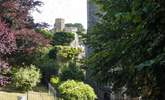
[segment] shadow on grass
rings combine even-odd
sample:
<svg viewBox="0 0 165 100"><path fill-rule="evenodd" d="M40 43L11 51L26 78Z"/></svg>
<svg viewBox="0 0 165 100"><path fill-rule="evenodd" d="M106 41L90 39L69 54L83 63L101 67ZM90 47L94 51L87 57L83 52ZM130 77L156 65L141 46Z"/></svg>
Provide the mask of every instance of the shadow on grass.
<svg viewBox="0 0 165 100"><path fill-rule="evenodd" d="M2 91L12 93L27 93L27 91L24 91L15 87L9 86L5 86L7 87L0 87L0 91ZM48 91L47 87L42 85L39 85L35 87L31 90L29 91L37 92L48 93Z"/></svg>

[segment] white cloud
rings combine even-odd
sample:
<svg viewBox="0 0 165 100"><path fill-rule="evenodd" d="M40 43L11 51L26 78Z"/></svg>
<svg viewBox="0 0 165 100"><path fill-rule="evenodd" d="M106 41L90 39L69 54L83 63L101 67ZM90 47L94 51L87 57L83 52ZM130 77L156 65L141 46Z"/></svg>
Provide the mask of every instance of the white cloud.
<svg viewBox="0 0 165 100"><path fill-rule="evenodd" d="M86 29L87 25L87 0L40 0L44 2L44 6L39 8L41 12L42 13L33 12L32 14L35 20L35 22L46 22L50 24L51 25L53 25L55 21L55 18L64 18L66 23L77 23L75 22L82 23Z"/></svg>

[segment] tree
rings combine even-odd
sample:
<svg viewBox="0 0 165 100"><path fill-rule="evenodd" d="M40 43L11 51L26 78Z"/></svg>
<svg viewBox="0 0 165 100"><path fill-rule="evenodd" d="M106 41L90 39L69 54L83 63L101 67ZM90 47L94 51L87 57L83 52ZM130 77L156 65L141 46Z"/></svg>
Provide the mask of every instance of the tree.
<svg viewBox="0 0 165 100"><path fill-rule="evenodd" d="M63 81L65 81L69 79L72 80L70 79L74 80L83 81L84 79L85 74L84 76L84 70L82 69L81 68L79 65L72 61L71 62L70 61L68 65L64 65L64 66L61 71L60 75L60 79Z"/></svg>
<svg viewBox="0 0 165 100"><path fill-rule="evenodd" d="M4 22L1 21L1 18L0 21L0 86L4 86L9 83L10 79L10 70L11 66L9 66L9 64L3 60L6 60L6 57L4 57L8 54L10 54L16 50L16 43L14 33L10 31L7 27Z"/></svg>
<svg viewBox="0 0 165 100"><path fill-rule="evenodd" d="M85 30L82 24L80 23L76 23L72 25L75 27L77 27L78 31L77 29L77 33L83 33Z"/></svg>
<svg viewBox="0 0 165 100"><path fill-rule="evenodd" d="M113 89L116 90L123 88L121 87L126 87L126 93L132 96L137 96L141 95L145 99L151 100L160 99L164 99L164 85L165 79L163 74L164 70L164 61L165 55L164 57L165 44L164 46L165 39L164 30L163 32L164 24L164 10L160 10L165 8L165 1L143 0L109 0L103 1L93 0L100 6L100 10L103 12L98 14L100 21L93 29L93 32L87 36L88 43L93 49L93 53L90 57L88 63L89 68L91 68L92 77L101 82L107 82L113 84Z"/></svg>
<svg viewBox="0 0 165 100"><path fill-rule="evenodd" d="M46 40L36 33L34 34L32 27L33 20L29 13L30 10L35 9L35 7L40 5L43 4L39 1L33 0L0 0L0 63L4 62L6 63L10 62L11 58L11 55L17 51L18 53L21 49L21 51L29 51L31 52L37 45L44 43L42 42L44 39L44 41ZM21 40L21 48L17 45L20 45L20 41L19 43L17 42L24 38L24 41L27 37L29 39L25 42L25 41L22 42ZM10 79L9 75L8 75L4 77L8 77L8 79ZM2 70L4 68L2 64L1 67ZM25 48L22 48L22 46L23 44ZM4 78L1 77L2 82ZM2 76L2 73L0 73L0 76ZM27 44L27 41L28 41L29 44ZM42 40L40 40L41 39L42 38ZM8 83L7 81L6 83ZM34 44L36 45L33 45Z"/></svg>
<svg viewBox="0 0 165 100"><path fill-rule="evenodd" d="M31 40L32 41L36 43L43 43L42 41L45 40L42 36L43 35L39 35L39 33L35 33L35 35L32 28L33 28L31 23L33 23L33 20L31 16L29 16L29 11L33 9L37 6L40 6L42 4L40 1L28 0L14 0L16 1L10 0L1 0L0 3L0 17L2 21L8 25L8 31L10 31L16 34L13 35L13 41L21 39L20 38L20 34L22 39L23 36L25 38L30 36ZM33 33L31 34L26 34L28 33ZM40 38L42 38L42 40L41 42ZM40 40L40 42L38 41L35 40ZM39 38L39 39L35 39L35 38Z"/></svg>
<svg viewBox="0 0 165 100"><path fill-rule="evenodd" d="M35 31L42 34L45 38L52 39L53 35L53 33L46 29L37 28Z"/></svg>
<svg viewBox="0 0 165 100"><path fill-rule="evenodd" d="M78 29L77 32L78 33L83 33L85 30L82 24L81 23L77 23L71 24L73 23L68 23L64 25L67 27L76 27Z"/></svg>
<svg viewBox="0 0 165 100"><path fill-rule="evenodd" d="M19 29L17 28L28 27L30 25L31 25L32 16L31 18L29 15L29 11L33 9L35 9L36 6L40 6L42 3L42 2L35 0L14 0L16 1L10 0L1 0L0 3L0 15L1 19L5 21L7 23L8 23L10 27L13 27Z"/></svg>
<svg viewBox="0 0 165 100"><path fill-rule="evenodd" d="M5 24L5 23L0 20L0 38L1 36L0 41L0 58L7 54L8 54L14 51L16 48L15 34L9 30Z"/></svg>
<svg viewBox="0 0 165 100"><path fill-rule="evenodd" d="M53 39L52 44L55 45L70 45L70 44L75 38L75 33L65 32L56 32L53 37Z"/></svg>
<svg viewBox="0 0 165 100"><path fill-rule="evenodd" d="M30 90L37 85L40 81L41 76L40 73L39 69L38 69L33 65L29 66L31 67L28 66L28 67L16 69L17 70L13 71L13 78L12 76L13 83L12 81L13 86L19 89L26 91Z"/></svg>
<svg viewBox="0 0 165 100"><path fill-rule="evenodd" d="M49 54L48 54L50 58L57 60L60 60L62 62L67 62L72 60L76 60L78 57L78 56L81 52L82 51L81 48L76 48L68 46L54 46L49 52Z"/></svg>

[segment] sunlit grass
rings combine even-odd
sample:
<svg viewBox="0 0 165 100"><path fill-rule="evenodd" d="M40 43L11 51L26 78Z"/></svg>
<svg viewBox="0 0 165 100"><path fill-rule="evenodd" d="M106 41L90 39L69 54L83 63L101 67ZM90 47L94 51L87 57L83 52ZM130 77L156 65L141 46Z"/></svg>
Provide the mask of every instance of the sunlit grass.
<svg viewBox="0 0 165 100"><path fill-rule="evenodd" d="M53 97L54 96L50 96L48 93L36 92L28 92L28 100L54 100ZM26 96L27 98L27 93L18 93L12 92L0 91L0 100L17 100L18 96Z"/></svg>
<svg viewBox="0 0 165 100"><path fill-rule="evenodd" d="M53 95L49 95L48 92L48 91L45 87L39 86L35 88L34 89L33 91L29 91L27 95L27 92L22 93L24 92L18 92L20 91L16 90L9 88L11 89L7 88L3 88L3 90L1 87L0 92L0 100L18 100L18 97L21 96L25 96L27 98L28 95L28 100L54 100Z"/></svg>

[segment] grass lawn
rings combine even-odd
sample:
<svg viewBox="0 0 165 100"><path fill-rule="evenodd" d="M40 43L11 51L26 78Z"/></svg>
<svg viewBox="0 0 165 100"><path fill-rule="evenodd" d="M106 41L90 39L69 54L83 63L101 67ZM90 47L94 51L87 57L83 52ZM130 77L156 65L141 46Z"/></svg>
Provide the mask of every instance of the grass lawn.
<svg viewBox="0 0 165 100"><path fill-rule="evenodd" d="M49 96L48 93L33 92L29 92L28 95L28 100L54 100L53 97L54 96ZM20 96L27 96L27 94L25 93L18 93L10 92L0 91L0 100L17 100L17 97Z"/></svg>
<svg viewBox="0 0 165 100"><path fill-rule="evenodd" d="M28 100L54 100L53 96L51 96L45 91L31 91L29 92L28 93ZM26 96L27 98L27 93L23 93L14 91L10 91L0 90L0 100L19 100L17 99L18 97L19 96Z"/></svg>

